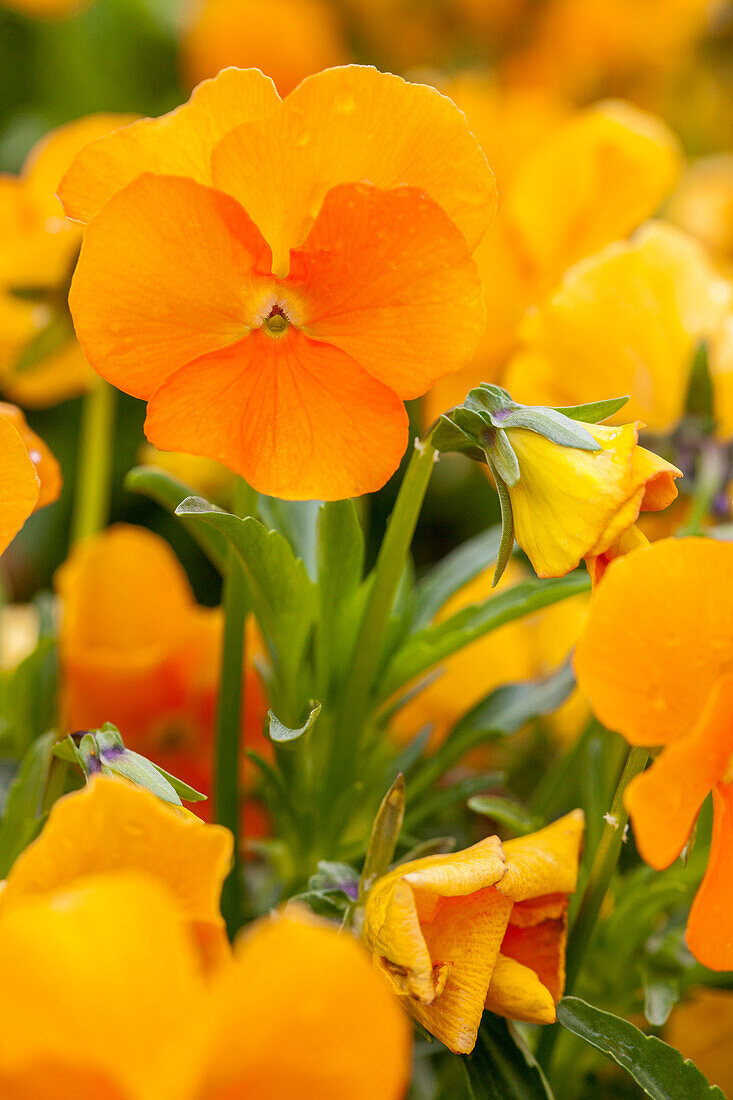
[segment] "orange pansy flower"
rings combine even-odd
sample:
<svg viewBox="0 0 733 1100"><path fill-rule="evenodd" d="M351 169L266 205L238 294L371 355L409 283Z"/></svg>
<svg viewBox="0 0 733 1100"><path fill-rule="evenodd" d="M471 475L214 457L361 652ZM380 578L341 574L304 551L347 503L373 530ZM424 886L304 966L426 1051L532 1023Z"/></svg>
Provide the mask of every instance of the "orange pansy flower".
<svg viewBox="0 0 733 1100"><path fill-rule="evenodd" d="M551 1023L564 986L568 898L575 890L585 817L578 809L538 832L503 843L495 835L455 854L432 856L401 864L377 881L366 900L364 935L376 962L417 1020L455 1053L471 1053L484 1008L509 1017L535 1023Z"/></svg>
<svg viewBox="0 0 733 1100"><path fill-rule="evenodd" d="M281 95L287 95L308 75L349 61L349 52L337 12L329 0L269 0L265 6L258 0L201 0L193 4L181 41L181 68L189 88L229 67L256 68L272 78Z"/></svg>
<svg viewBox="0 0 733 1100"><path fill-rule="evenodd" d="M61 179L76 153L85 143L131 121L132 115L97 114L74 121L45 135L31 150L18 177L0 176L0 215L4 227L0 248L0 390L24 406L47 406L82 392L94 377L76 340L67 303L68 288L81 241L81 229L67 219L55 194Z"/></svg>
<svg viewBox="0 0 733 1100"><path fill-rule="evenodd" d="M162 119L140 122L85 147L60 188L68 215L90 221L69 297L78 335L90 361L108 381L149 402L145 433L156 446L214 457L240 473L262 492L290 499L333 499L375 490L395 471L408 439L404 399L418 396L439 377L466 364L484 327L480 283L471 254L493 216L496 188L485 158L457 108L436 90L355 65L310 76L282 102L269 80L256 70L228 70L197 88L188 104Z"/></svg>
<svg viewBox="0 0 733 1100"><path fill-rule="evenodd" d="M4 551L25 521L35 509L54 502L59 497L61 490L61 474L58 462L41 438L30 429L20 409L14 406L0 402L0 452L2 456L3 482L0 488L0 554Z"/></svg>
<svg viewBox="0 0 733 1100"><path fill-rule="evenodd" d="M688 843L699 809L708 794L713 793L714 827L708 869L691 910L687 933L689 948L702 963L714 969L733 969L733 723L733 545L709 539L662 540L612 564L592 599L588 622L576 649L575 664L579 684L588 696L599 719L635 745L665 746L650 768L631 782L625 793L639 851L646 862L660 870L670 865Z"/></svg>
<svg viewBox="0 0 733 1100"><path fill-rule="evenodd" d="M213 737L223 626L222 610L197 605L184 571L170 547L161 537L141 528L119 524L77 545L56 575L56 587L63 607L59 646L63 724L70 730L98 728L109 721L118 726L126 745L208 795L211 784ZM241 736L247 744L267 753L269 744L261 733L267 708L262 683L250 660L246 674L246 704ZM207 802L196 806L208 814Z"/></svg>

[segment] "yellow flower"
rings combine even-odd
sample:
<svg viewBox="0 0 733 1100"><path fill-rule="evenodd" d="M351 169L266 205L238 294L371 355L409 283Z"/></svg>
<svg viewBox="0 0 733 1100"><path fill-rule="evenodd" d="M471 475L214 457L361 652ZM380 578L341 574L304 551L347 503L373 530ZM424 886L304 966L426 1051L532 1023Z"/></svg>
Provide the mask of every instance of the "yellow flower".
<svg viewBox="0 0 733 1100"><path fill-rule="evenodd" d="M583 594L558 603L534 615L504 625L444 660L437 676L397 711L391 729L397 740L404 741L413 737L427 725L432 725L431 747L438 747L460 716L500 685L547 675L556 670L565 659L580 634L586 615L589 596ZM496 588L492 588L494 567L487 569L462 588L446 602L436 618L438 622L465 608L502 592L525 579L527 573L517 562L511 561ZM586 718L587 709L574 693L549 720L553 729L559 729L563 737L572 735Z"/></svg>
<svg viewBox="0 0 733 1100"><path fill-rule="evenodd" d="M230 866L233 840L227 829L203 823L191 813L167 805L148 792L116 779L97 775L87 786L56 801L41 835L16 859L0 895L0 916L30 901L69 887L88 876L121 871L141 873L161 882L176 901L180 918L198 939L205 964L218 958L226 949L223 921L219 909L221 888Z"/></svg>
<svg viewBox="0 0 733 1100"><path fill-rule="evenodd" d="M667 507L677 495L674 479L682 475L680 470L637 444L639 423L616 428L592 424L584 425L600 446L601 450L589 451L559 446L538 433L522 428L508 428L507 435L519 463L520 477L515 485L508 487L513 512L515 537L540 577L561 576L575 568L582 559L594 559L613 551L616 544L634 525L641 511L656 511Z"/></svg>
<svg viewBox="0 0 733 1100"><path fill-rule="evenodd" d="M704 157L692 164L684 174L677 188L665 206L664 211L666 218L700 240L725 270L733 271L733 153L727 152Z"/></svg>
<svg viewBox="0 0 733 1100"><path fill-rule="evenodd" d="M34 898L0 914L0 964L4 978L0 992L0 1094L4 1100L216 1100L242 1096L273 1100L289 1095L304 1100L401 1100L409 1074L410 1030L406 1016L358 943L332 927L296 912L258 923L240 939L233 955L208 979L200 973L194 947L180 922L177 906L160 883L138 874L112 873L83 879L55 893Z"/></svg>
<svg viewBox="0 0 733 1100"><path fill-rule="evenodd" d="M504 383L520 403L563 406L604 399L608 394L631 395L623 416L642 419L652 432L667 432L682 417L696 343L717 336L731 310L732 288L714 269L700 244L674 227L660 222L649 222L628 242L616 242L569 270L559 288L529 314L521 328L522 348L508 368ZM720 355L711 355L713 374Z"/></svg>
<svg viewBox="0 0 733 1100"><path fill-rule="evenodd" d="M554 1022L555 1004L563 990L568 896L575 891L584 817L579 809L536 833L504 843L494 836L456 854L426 857L397 867L377 882L366 899L365 938L378 965L419 1022L456 1053L468 1053L473 1049L484 1006L496 1013L536 1023Z"/></svg>

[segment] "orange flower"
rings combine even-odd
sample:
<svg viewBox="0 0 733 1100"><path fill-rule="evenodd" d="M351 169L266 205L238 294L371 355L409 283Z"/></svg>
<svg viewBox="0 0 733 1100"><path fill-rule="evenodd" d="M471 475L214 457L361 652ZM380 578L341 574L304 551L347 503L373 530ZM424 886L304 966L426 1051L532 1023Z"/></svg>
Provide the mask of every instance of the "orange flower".
<svg viewBox="0 0 733 1100"><path fill-rule="evenodd" d="M574 811L541 831L503 843L495 835L454 854L427 857L399 865L376 882L367 897L364 929L376 963L420 1023L456 1053L471 1053L484 1008L499 1014L533 1023L553 1023L556 1003L564 987L568 900L575 889L584 823L583 811Z"/></svg>
<svg viewBox="0 0 733 1100"><path fill-rule="evenodd" d="M2 454L3 484L0 493L0 554L4 551L30 514L36 509L51 503L58 499L61 489L61 474L59 464L44 442L29 428L21 411L14 406L0 402L0 450Z"/></svg>
<svg viewBox="0 0 733 1100"><path fill-rule="evenodd" d="M0 250L0 388L14 400L26 406L46 406L82 392L94 377L76 341L67 302L68 285L81 242L80 228L66 219L56 194L60 180L78 150L87 142L131 121L135 116L102 114L85 117L49 133L31 149L19 177L0 177L0 215L4 227Z"/></svg>
<svg viewBox="0 0 733 1100"><path fill-rule="evenodd" d="M118 726L126 744L206 794L211 783L213 725L217 691L223 623L221 610L201 607L195 601L185 573L165 540L147 530L118 524L76 546L55 579L63 610L59 647L62 683L62 713L66 729L96 729L108 721ZM268 752L262 729L266 708L261 680L250 663L246 676L246 710L241 737L251 746ZM208 803L199 806L207 814Z"/></svg>
<svg viewBox="0 0 733 1100"><path fill-rule="evenodd" d="M140 122L87 146L76 159L60 188L68 215L90 220L69 298L79 338L94 368L115 385L149 402L145 432L153 444L222 460L263 492L291 499L344 497L378 489L396 468L407 441L407 419L402 401L420 394L439 377L466 364L483 329L483 307L472 252L493 215L496 189L487 163L458 108L434 90L356 66L323 72L307 79L282 102L270 81L255 70L227 70L199 87L188 104L162 119Z"/></svg>
<svg viewBox="0 0 733 1100"><path fill-rule="evenodd" d="M663 540L613 563L593 596L587 625L576 650L575 664L579 682L602 723L620 732L631 744L665 746L650 768L631 782L625 795L639 850L646 862L659 870L670 865L686 846L702 802L712 790L715 821L708 868L690 913L687 934L689 947L699 961L713 969L733 969L733 723L733 545L709 539Z"/></svg>
<svg viewBox="0 0 733 1100"><path fill-rule="evenodd" d="M408 1083L411 1038L408 1021L363 949L349 936L299 910L255 923L208 981L201 973L170 893L148 876L128 872L96 874L0 913L0 962L4 978L0 995L0 1091L5 1100L220 1100L243 1096L274 1100L289 1095L304 1100L401 1100ZM75 1020L84 1023L78 1036L69 1024Z"/></svg>
<svg viewBox="0 0 733 1100"><path fill-rule="evenodd" d="M265 6L258 0L199 0L193 6L181 43L181 64L186 83L191 87L227 67L256 68L272 78L281 95L288 95L307 75L349 61L349 51L334 7L324 0L269 0Z"/></svg>

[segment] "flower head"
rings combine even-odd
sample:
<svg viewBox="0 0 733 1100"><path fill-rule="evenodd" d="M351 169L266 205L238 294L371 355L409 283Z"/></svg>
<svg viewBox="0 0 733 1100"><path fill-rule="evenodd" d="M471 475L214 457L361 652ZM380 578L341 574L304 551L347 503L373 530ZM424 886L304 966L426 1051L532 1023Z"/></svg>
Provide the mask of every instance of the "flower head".
<svg viewBox="0 0 733 1100"><path fill-rule="evenodd" d="M501 1014L538 1023L552 1023L564 983L564 954L568 895L575 891L583 821L582 811L575 811L539 832L503 844L496 835L453 855L428 857L398 866L378 881L367 896L364 934L376 961L419 1022L456 1053L471 1052L485 1006Z"/></svg>
<svg viewBox="0 0 733 1100"><path fill-rule="evenodd" d="M703 800L713 792L714 830L707 872L691 910L687 933L690 949L701 962L714 969L733 969L733 929L730 890L733 849L733 664L733 546L709 538L660 541L613 564L592 599L588 622L576 649L575 664L578 680L600 721L619 732L632 744L664 747L649 769L630 782L626 796L637 844L644 860L659 870L670 865L687 844Z"/></svg>
<svg viewBox="0 0 733 1100"><path fill-rule="evenodd" d="M460 111L435 90L354 65L309 77L282 102L266 77L254 70L228 70L199 87L188 104L163 119L139 122L84 148L60 189L68 215L90 221L69 297L78 335L91 364L112 383L149 402L145 433L158 446L220 459L265 493L288 498L336 498L375 490L395 471L408 439L404 400L419 395L437 378L466 364L483 329L482 291L471 254L491 219L496 199L492 174Z"/></svg>
<svg viewBox="0 0 733 1100"><path fill-rule="evenodd" d="M3 482L0 498L0 553L4 551L30 514L36 509L54 502L59 497L61 489L61 474L58 462L41 438L30 429L21 410L14 406L0 402L0 452L2 456Z"/></svg>

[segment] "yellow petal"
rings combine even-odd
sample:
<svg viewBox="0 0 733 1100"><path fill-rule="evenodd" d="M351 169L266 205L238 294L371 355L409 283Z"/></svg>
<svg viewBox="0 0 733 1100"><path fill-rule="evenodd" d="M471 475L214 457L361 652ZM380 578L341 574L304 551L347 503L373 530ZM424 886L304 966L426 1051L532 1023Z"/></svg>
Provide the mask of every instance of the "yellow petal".
<svg viewBox="0 0 733 1100"><path fill-rule="evenodd" d="M496 961L485 1004L487 1010L511 1019L532 1023L549 1024L556 1020L555 1004L549 991L541 982L534 970L511 958L500 953Z"/></svg>
<svg viewBox="0 0 733 1100"><path fill-rule="evenodd" d="M506 873L496 888L515 902L519 902L552 894L572 894L576 888L579 856L584 830L584 815L582 810L574 810L545 828L531 834L504 842L504 850L507 858Z"/></svg>
<svg viewBox="0 0 733 1100"><path fill-rule="evenodd" d="M115 874L78 880L66 889L19 902L0 916L0 965L4 977L0 997L0 1083L7 1074L11 1095L25 1098L91 1096L112 1100L137 1100L149 1095L146 1083L166 1042L176 1034L201 993L195 952L180 922L176 906L160 886L141 875ZM47 1072L46 1081L59 1080L59 1091L35 1091L41 1067Z"/></svg>
<svg viewBox="0 0 733 1100"><path fill-rule="evenodd" d="M222 882L229 869L232 847L232 834L219 826L205 825L192 815L180 817L153 794L112 778L97 776L85 787L60 799L53 807L41 835L19 856L10 872L0 898L0 915L33 898L42 898L89 875L125 870L146 874L161 883L175 897L182 919L221 927L219 903Z"/></svg>
<svg viewBox="0 0 733 1100"><path fill-rule="evenodd" d="M40 481L34 465L29 456L28 451L17 429L7 417L0 415L0 450L3 474L0 486L0 553L4 551L35 507L38 500L40 489Z"/></svg>

